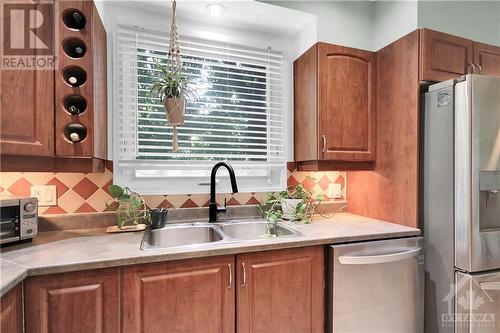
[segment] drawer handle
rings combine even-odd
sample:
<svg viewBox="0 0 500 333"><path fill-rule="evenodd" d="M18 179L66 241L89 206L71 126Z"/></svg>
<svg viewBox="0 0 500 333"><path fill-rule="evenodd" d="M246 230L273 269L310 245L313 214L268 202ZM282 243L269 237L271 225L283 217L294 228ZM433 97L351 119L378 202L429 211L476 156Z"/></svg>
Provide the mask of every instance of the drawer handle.
<svg viewBox="0 0 500 333"><path fill-rule="evenodd" d="M230 289L232 286L232 273L231 264L227 264L229 277L228 285L228 289Z"/></svg>
<svg viewBox="0 0 500 333"><path fill-rule="evenodd" d="M415 257L419 254L422 249L423 248L419 247L408 251L388 254L367 256L340 256L338 261L342 264L354 265L363 264L378 264L383 263L394 262L404 260Z"/></svg>
<svg viewBox="0 0 500 333"><path fill-rule="evenodd" d="M242 262L242 267L243 277L243 281L241 286L244 287L246 287L247 282L246 269L245 264L246 263Z"/></svg>
<svg viewBox="0 0 500 333"><path fill-rule="evenodd" d="M324 135L322 135L322 140L323 144L322 147L322 151L323 153L326 152L327 140L326 136Z"/></svg>

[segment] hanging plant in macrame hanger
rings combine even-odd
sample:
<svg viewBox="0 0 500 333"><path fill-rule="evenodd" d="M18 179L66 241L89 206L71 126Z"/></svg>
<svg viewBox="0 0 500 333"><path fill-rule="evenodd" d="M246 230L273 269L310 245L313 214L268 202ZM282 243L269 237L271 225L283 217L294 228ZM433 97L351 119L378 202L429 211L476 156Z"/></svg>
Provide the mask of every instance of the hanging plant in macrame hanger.
<svg viewBox="0 0 500 333"><path fill-rule="evenodd" d="M184 121L186 102L187 99L196 98L196 92L191 86L190 80L182 74L182 68L181 55L178 38L178 32L176 24L176 0L172 1L172 16L170 44L168 55L168 62L166 66L159 62L155 62L156 66L160 69L160 74L151 88L150 93L157 96L162 101L164 105L169 126L173 126L172 151L175 152L179 150L177 127L183 125Z"/></svg>

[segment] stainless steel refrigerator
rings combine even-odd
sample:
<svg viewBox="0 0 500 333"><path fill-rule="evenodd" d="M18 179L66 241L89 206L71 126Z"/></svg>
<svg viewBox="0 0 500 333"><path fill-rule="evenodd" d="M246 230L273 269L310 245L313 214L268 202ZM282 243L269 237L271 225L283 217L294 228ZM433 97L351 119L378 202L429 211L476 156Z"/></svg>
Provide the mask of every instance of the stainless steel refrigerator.
<svg viewBox="0 0 500 333"><path fill-rule="evenodd" d="M466 75L460 79L443 82L429 87L429 91L424 96L423 129L422 133L423 149L421 156L423 175L422 180L422 221L426 243L425 253L426 263L425 332L500 332L500 78L480 75Z"/></svg>

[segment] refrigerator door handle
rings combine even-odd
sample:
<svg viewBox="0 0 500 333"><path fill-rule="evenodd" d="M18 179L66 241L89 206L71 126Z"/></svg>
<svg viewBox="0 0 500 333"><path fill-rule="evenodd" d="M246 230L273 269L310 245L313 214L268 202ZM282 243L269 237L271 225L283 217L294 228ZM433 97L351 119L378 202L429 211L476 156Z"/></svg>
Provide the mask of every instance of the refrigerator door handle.
<svg viewBox="0 0 500 333"><path fill-rule="evenodd" d="M482 282L479 284L481 289L484 290L500 291L500 282L492 281L490 282Z"/></svg>
<svg viewBox="0 0 500 333"><path fill-rule="evenodd" d="M421 252L422 248L420 247L407 251L380 255L362 256L339 256L338 258L340 263L349 265L370 264L376 264L392 262L400 261L411 258L415 257Z"/></svg>

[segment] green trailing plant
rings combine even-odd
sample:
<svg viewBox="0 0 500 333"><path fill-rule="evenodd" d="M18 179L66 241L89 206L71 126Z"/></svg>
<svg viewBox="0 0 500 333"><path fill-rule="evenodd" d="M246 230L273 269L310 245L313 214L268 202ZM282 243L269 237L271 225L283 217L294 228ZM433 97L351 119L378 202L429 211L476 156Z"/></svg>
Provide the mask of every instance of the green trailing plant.
<svg viewBox="0 0 500 333"><path fill-rule="evenodd" d="M150 96L158 98L163 102L168 98L183 98L192 100L196 100L197 98L196 90L192 86L192 82L182 74L180 69L172 72L168 66L155 61L155 65L160 71L160 73L153 84L150 90Z"/></svg>
<svg viewBox="0 0 500 333"><path fill-rule="evenodd" d="M136 224L140 222L150 223L150 216L149 212L146 208L144 198L139 194L130 190L127 186L123 188L117 185L111 185L108 189L109 193L117 205L116 211L117 215L117 224L120 229L127 225ZM111 208L110 203L105 203L106 208Z"/></svg>
<svg viewBox="0 0 500 333"><path fill-rule="evenodd" d="M297 222L310 223L312 216L316 210L317 206L321 203L322 199L320 195L314 197L312 193L307 191L302 185L297 185L278 193L268 193L268 200L264 203L258 205L259 210L262 212L263 216L273 229L275 229L275 225L283 218L283 211L282 207L283 203L282 199L297 199L302 200L295 207L292 220Z"/></svg>

